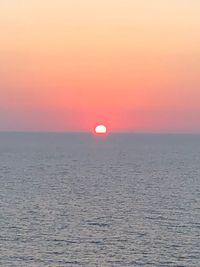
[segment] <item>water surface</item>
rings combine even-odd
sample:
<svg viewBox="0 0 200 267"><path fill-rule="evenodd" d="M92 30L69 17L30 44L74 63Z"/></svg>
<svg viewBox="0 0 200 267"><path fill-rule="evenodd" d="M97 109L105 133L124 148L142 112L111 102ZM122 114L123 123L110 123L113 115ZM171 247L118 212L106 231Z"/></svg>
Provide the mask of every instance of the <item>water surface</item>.
<svg viewBox="0 0 200 267"><path fill-rule="evenodd" d="M33 267L81 266L90 267L101 266L105 267L130 266L200 266L200 136L196 135L150 135L114 134L104 138L97 138L87 134L54 134L0 133L0 266Z"/></svg>

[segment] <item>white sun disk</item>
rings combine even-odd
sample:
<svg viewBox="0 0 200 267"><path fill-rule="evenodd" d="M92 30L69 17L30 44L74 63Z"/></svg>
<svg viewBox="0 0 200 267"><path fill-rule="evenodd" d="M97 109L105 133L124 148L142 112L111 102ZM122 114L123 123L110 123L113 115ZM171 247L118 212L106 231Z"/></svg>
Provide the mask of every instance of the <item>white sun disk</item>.
<svg viewBox="0 0 200 267"><path fill-rule="evenodd" d="M102 125L99 125L95 128L95 132L98 134L106 134L107 130L106 126Z"/></svg>

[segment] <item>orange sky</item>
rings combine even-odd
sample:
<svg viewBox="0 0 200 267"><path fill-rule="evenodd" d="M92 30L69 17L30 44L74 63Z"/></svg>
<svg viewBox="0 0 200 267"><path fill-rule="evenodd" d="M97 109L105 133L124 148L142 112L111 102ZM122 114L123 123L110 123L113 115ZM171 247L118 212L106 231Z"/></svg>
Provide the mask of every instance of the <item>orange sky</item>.
<svg viewBox="0 0 200 267"><path fill-rule="evenodd" d="M35 131L88 131L98 123L104 123L113 131L156 132L200 132L200 15L200 0L170 0L166 1L154 0L43 0L0 0L0 130Z"/></svg>

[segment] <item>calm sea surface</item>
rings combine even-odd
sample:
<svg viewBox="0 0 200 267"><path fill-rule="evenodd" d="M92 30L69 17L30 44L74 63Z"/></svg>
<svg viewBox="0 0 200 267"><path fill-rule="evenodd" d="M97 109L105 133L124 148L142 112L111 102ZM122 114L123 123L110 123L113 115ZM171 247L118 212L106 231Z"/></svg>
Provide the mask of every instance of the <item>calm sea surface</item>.
<svg viewBox="0 0 200 267"><path fill-rule="evenodd" d="M104 267L145 266L169 266L200 267L200 135L137 135L121 134L111 135L106 138L99 138L86 134L46 134L0 133L0 266L7 267L39 267L78 266L91 267L100 266Z"/></svg>

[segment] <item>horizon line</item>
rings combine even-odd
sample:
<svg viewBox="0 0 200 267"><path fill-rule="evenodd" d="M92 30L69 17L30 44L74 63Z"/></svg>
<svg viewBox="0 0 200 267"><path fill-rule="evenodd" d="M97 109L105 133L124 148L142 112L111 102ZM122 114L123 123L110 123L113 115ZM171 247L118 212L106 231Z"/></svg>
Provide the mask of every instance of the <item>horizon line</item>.
<svg viewBox="0 0 200 267"><path fill-rule="evenodd" d="M112 131L108 133L108 135L117 134L127 134L144 135L200 135L200 132L143 132L125 131ZM5 133L18 133L37 134L93 134L93 132L91 131L31 131L27 130L23 131L13 130L14 131L6 130L0 130L0 134Z"/></svg>

